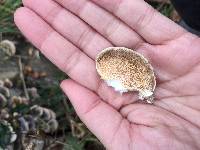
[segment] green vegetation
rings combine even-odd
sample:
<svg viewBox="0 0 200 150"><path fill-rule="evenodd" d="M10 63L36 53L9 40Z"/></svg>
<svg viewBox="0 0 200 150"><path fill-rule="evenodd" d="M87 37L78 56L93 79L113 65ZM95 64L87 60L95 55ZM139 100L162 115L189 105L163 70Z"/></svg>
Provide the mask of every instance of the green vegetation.
<svg viewBox="0 0 200 150"><path fill-rule="evenodd" d="M18 31L13 22L13 14L17 7L18 8L21 4L21 0L0 0L0 33L14 33L18 32Z"/></svg>

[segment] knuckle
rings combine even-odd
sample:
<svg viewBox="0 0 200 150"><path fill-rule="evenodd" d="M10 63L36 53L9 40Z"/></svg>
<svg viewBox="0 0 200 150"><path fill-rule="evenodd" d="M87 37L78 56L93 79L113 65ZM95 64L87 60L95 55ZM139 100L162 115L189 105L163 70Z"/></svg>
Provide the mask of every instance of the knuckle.
<svg viewBox="0 0 200 150"><path fill-rule="evenodd" d="M89 44L94 36L94 33L91 28L89 28L89 27L85 29L80 35L77 41L78 48L79 47L83 49L85 49L88 44L89 46Z"/></svg>
<svg viewBox="0 0 200 150"><path fill-rule="evenodd" d="M45 16L43 17L46 18L49 22L53 22L56 21L57 17L63 10L59 5L56 5L54 6L46 12Z"/></svg>
<svg viewBox="0 0 200 150"><path fill-rule="evenodd" d="M93 103L88 106L88 108L82 113L86 116L88 114L89 114L98 107L102 105L101 99L99 98L98 98L94 100Z"/></svg>
<svg viewBox="0 0 200 150"><path fill-rule="evenodd" d="M66 60L62 66L63 69L61 70L63 70L68 74L70 74L75 67L78 63L81 56L81 51L80 53L77 49L77 51L73 53L66 58Z"/></svg>
<svg viewBox="0 0 200 150"><path fill-rule="evenodd" d="M99 94L97 95L102 95L102 91L104 88L105 83L104 82L103 80L99 79L99 80L97 84L96 90L95 91Z"/></svg>
<svg viewBox="0 0 200 150"><path fill-rule="evenodd" d="M135 29L139 31L140 30L144 29L145 27L151 23L156 13L156 11L153 7L149 6L151 7L147 7L145 11L140 15L136 23L135 28Z"/></svg>
<svg viewBox="0 0 200 150"><path fill-rule="evenodd" d="M110 20L110 23L109 21L104 30L105 36L109 38L110 37L113 35L114 35L114 34L120 26L121 24L121 22L117 19L114 17Z"/></svg>

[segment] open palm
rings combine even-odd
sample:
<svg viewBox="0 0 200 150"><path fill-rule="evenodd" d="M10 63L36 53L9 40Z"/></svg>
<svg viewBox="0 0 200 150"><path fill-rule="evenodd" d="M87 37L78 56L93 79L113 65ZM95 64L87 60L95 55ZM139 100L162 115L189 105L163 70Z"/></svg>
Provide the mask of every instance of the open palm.
<svg viewBox="0 0 200 150"><path fill-rule="evenodd" d="M106 148L115 150L142 149L142 150L149 149L200 149L200 102L200 39L196 36L189 33L151 8L147 3L142 0L41 0L24 0L24 6L16 11L15 16L15 21L18 27L33 44L56 65L70 76L72 80L63 81L61 86L70 99L81 119L87 126L100 140L104 144ZM122 96L104 83L97 74L95 67L95 60L96 56L101 50L111 46L122 46L134 49L148 58L155 70L157 78L157 87L155 93L155 101L154 105L150 105L137 102L137 94L133 93L127 93Z"/></svg>

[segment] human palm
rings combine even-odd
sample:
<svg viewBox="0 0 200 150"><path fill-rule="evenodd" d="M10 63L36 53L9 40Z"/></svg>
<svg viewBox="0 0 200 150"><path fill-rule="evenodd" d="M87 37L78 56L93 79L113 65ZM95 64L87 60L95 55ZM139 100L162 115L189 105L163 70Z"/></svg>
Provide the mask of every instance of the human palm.
<svg viewBox="0 0 200 150"><path fill-rule="evenodd" d="M200 97L200 73L200 39L196 36L189 33L174 23L157 12L142 0L68 0L24 0L24 6L16 11L15 16L15 21L18 27L31 42L58 67L69 75L71 79L62 82L61 86L71 101L81 119L92 132L97 136L107 149L119 150L134 149L176 149L200 149L199 136L200 138L200 103L198 102ZM122 46L134 49L148 58L155 70L157 81L157 87L155 93L155 101L153 105L138 102L137 94L133 93L129 93L121 95L105 84L98 75L95 68L95 59L97 54L103 49L111 46Z"/></svg>

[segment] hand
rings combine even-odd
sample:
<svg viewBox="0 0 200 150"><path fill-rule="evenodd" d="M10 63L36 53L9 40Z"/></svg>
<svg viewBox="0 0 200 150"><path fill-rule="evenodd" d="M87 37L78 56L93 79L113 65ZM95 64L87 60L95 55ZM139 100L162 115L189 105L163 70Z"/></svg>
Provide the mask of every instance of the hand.
<svg viewBox="0 0 200 150"><path fill-rule="evenodd" d="M15 14L15 22L24 35L45 55L56 65L72 78L62 82L61 86L71 101L77 113L81 119L93 133L97 136L107 149L118 150L123 150L168 149L173 150L194 149L200 149L199 139L200 135L200 65L200 39L196 36L189 33L153 9L146 3L142 0L55 0L24 0L24 7L18 9ZM129 93L122 96L104 83L97 74L95 67L95 59L97 54L103 49L111 46L122 46L134 49L148 58L155 70L157 78L157 87L155 93L155 101L154 105L136 103L138 95Z"/></svg>

